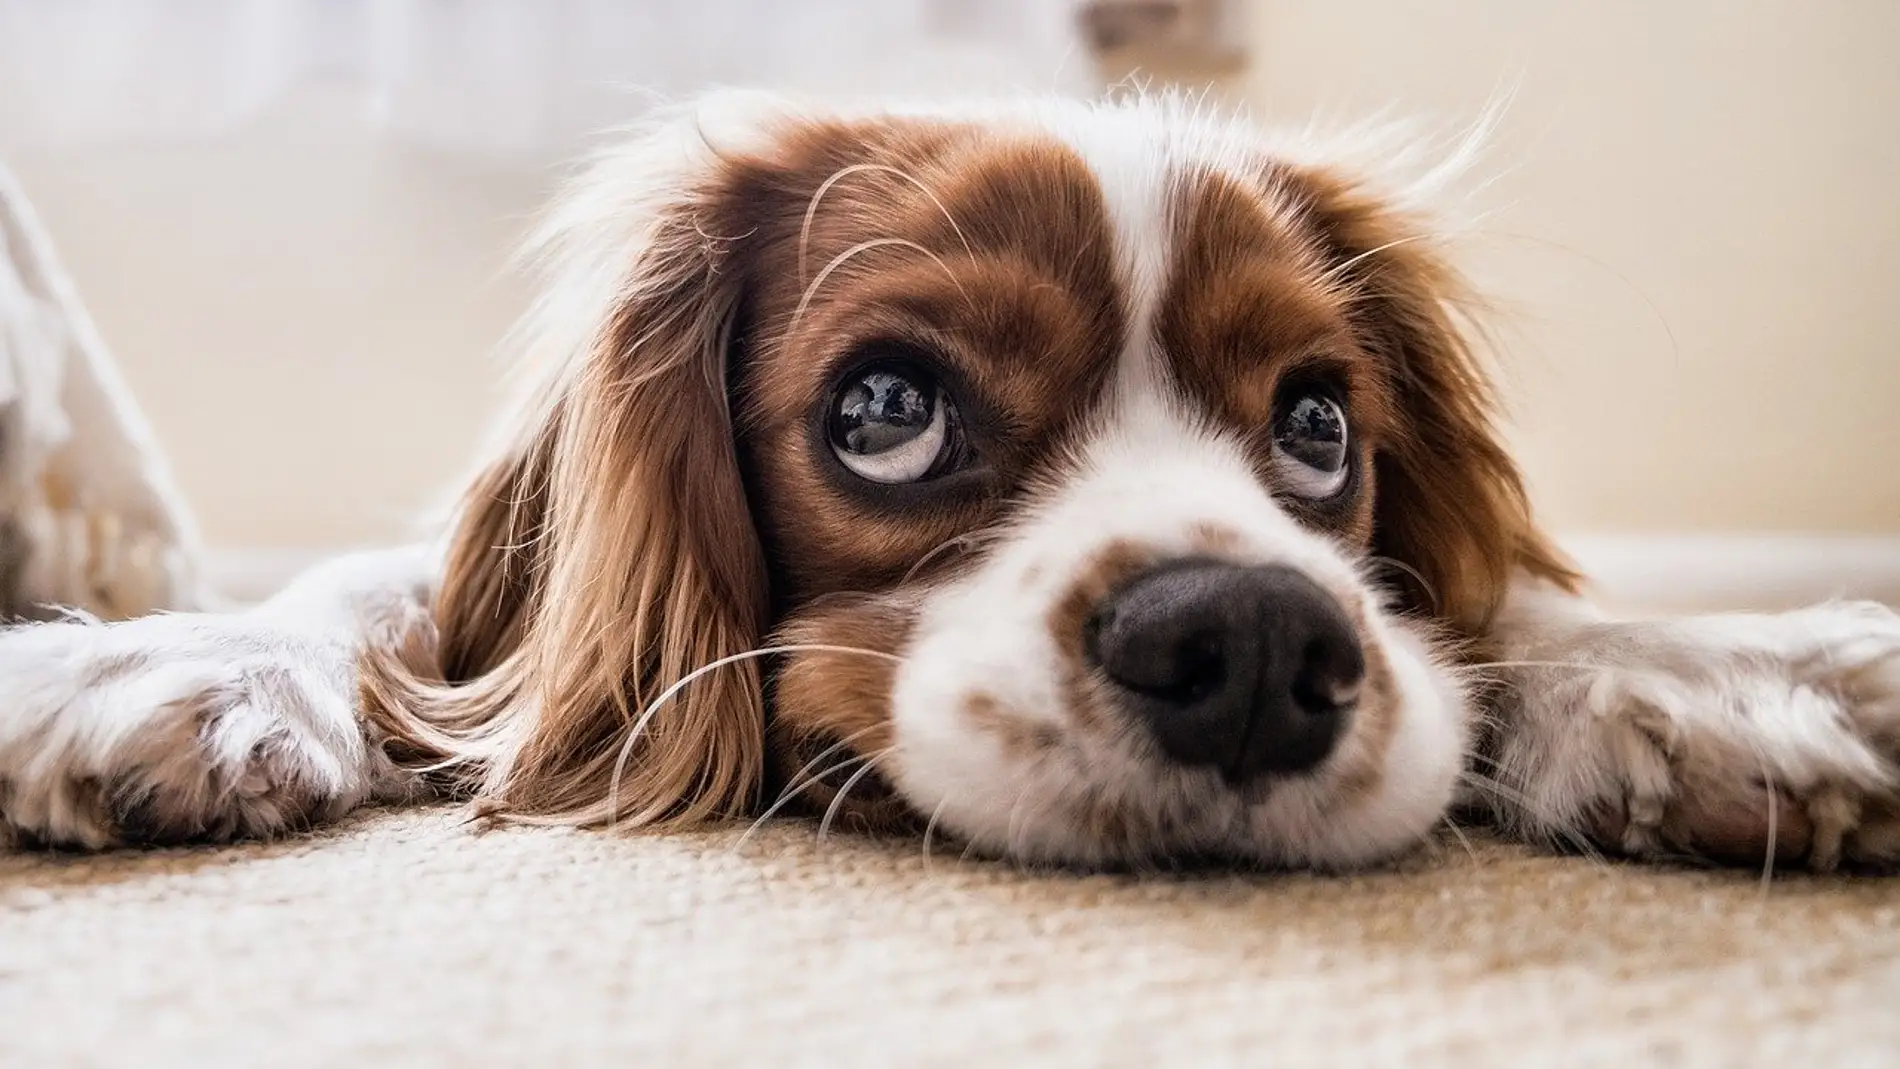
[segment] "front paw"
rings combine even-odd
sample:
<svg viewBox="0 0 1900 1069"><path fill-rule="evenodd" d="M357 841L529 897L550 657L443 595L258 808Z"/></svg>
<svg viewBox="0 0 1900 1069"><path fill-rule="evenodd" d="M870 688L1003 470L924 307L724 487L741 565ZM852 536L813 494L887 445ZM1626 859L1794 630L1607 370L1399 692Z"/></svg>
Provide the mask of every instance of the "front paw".
<svg viewBox="0 0 1900 1069"><path fill-rule="evenodd" d="M1562 660L1525 670L1516 681L1522 729L1500 752L1496 773L1514 800L1510 820L1546 839L1580 832L1605 848L1640 857L1689 855L1725 861L1800 863L1824 871L1845 862L1883 866L1900 863L1900 615L1872 603L1834 603L1796 612L1596 625L1561 652Z"/></svg>
<svg viewBox="0 0 1900 1069"><path fill-rule="evenodd" d="M241 617L159 616L109 626L76 622L25 626L0 633L0 840L97 849L115 845L269 836L339 814L370 794L369 753L355 726L345 658L257 628Z"/></svg>

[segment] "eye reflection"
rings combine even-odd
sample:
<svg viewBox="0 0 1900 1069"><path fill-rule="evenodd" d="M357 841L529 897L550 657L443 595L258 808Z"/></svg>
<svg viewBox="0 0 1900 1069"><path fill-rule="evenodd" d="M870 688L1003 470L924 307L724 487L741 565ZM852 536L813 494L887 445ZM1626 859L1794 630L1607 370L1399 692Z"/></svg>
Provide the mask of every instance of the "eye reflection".
<svg viewBox="0 0 1900 1069"><path fill-rule="evenodd" d="M868 481L885 484L916 483L954 470L966 459L959 419L954 404L932 376L906 365L878 362L855 372L840 384L833 397L828 424L828 436L834 452L847 469Z"/></svg>
<svg viewBox="0 0 1900 1069"><path fill-rule="evenodd" d="M1294 394L1281 407L1273 427L1275 473L1281 490L1309 501L1330 498L1343 489L1349 474L1348 426L1343 408L1329 395L1319 390L1306 390Z"/></svg>

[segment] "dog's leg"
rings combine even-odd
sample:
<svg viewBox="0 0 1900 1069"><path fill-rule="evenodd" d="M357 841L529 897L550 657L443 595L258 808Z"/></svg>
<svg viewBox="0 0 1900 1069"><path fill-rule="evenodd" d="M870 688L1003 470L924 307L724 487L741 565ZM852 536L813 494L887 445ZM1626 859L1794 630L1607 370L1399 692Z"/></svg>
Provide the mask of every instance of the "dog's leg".
<svg viewBox="0 0 1900 1069"><path fill-rule="evenodd" d="M397 769L358 719L357 661L365 647L385 646L422 661L434 659L434 629L428 614L438 567L433 552L417 548L347 556L309 571L269 601L248 611L216 614L161 614L109 625L81 620L14 627L0 633L0 844L7 839L82 847L264 836L334 818L367 801L412 799L426 790L415 775Z"/></svg>
<svg viewBox="0 0 1900 1069"><path fill-rule="evenodd" d="M1780 614L1728 614L1652 620L1610 619L1573 597L1528 584L1515 589L1494 630L1496 664L1483 668L1496 717L1486 749L1491 781L1474 785L1510 831L1552 843L1581 835L1606 848L1637 856L1685 855L1755 863L1800 861L1823 871L1845 861L1887 864L1900 860L1900 615L1875 603L1837 602Z"/></svg>

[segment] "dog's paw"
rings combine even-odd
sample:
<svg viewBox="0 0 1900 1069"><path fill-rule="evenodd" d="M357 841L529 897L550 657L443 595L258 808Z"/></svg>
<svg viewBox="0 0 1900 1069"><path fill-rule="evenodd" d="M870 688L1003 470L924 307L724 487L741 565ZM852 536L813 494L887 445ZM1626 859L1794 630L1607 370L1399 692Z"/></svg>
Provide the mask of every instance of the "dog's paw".
<svg viewBox="0 0 1900 1069"><path fill-rule="evenodd" d="M1695 856L1728 861L1802 863L1826 871L1844 862L1887 866L1900 862L1900 615L1872 603L1833 603L1780 615L1742 615L1595 624L1548 654L1553 660L1515 675L1517 727L1500 750L1497 769L1509 821L1547 840L1581 832L1603 847L1640 857Z"/></svg>
<svg viewBox="0 0 1900 1069"><path fill-rule="evenodd" d="M114 624L71 622L22 626L0 633L0 840L84 848L268 836L341 814L387 786L392 769L367 745L356 725L349 651L300 640L241 616L167 615Z"/></svg>

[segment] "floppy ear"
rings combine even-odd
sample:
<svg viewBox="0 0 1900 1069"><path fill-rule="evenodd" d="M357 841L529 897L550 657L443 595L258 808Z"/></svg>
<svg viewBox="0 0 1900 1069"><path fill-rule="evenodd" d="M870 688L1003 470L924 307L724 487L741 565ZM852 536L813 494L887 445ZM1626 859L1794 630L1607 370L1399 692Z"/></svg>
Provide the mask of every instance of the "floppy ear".
<svg viewBox="0 0 1900 1069"><path fill-rule="evenodd" d="M1434 245L1435 233L1424 223L1393 207L1388 198L1325 175L1307 176L1317 192L1309 206L1343 282L1353 288L1358 331L1391 376L1398 429L1375 457L1374 552L1414 568L1429 589L1410 590L1411 607L1429 610L1465 635L1481 635L1500 606L1513 573L1521 571L1572 590L1580 578L1534 521L1522 478L1494 424L1494 388L1468 337L1471 301L1467 285Z"/></svg>
<svg viewBox="0 0 1900 1069"><path fill-rule="evenodd" d="M439 676L372 653L363 686L369 715L405 763L433 768L507 817L567 822L685 822L739 813L752 805L764 770L760 673L750 660L720 668L670 693L691 671L758 645L765 627L769 591L736 460L724 382L731 326L750 270L725 158L710 149L694 114L597 163L561 203L542 245L552 267L548 287L524 334L541 371L515 436L476 480L458 509L436 605Z"/></svg>

